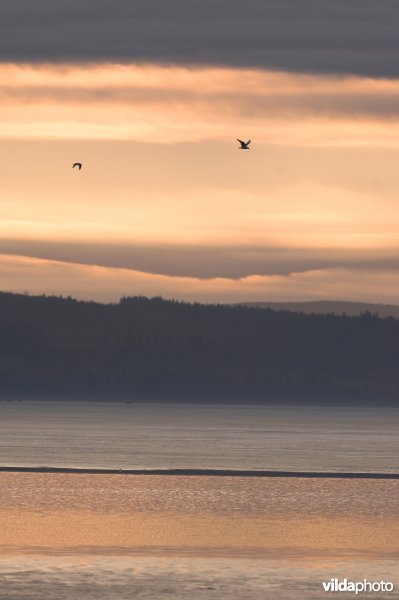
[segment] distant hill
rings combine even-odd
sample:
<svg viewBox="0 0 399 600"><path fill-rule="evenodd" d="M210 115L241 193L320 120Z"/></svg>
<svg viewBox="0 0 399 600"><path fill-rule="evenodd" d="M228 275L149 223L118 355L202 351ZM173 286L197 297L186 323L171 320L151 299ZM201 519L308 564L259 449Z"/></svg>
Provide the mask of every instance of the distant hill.
<svg viewBox="0 0 399 600"><path fill-rule="evenodd" d="M361 316L310 315L239 306L191 304L144 297L122 298L118 304L102 304L58 297L34 296L0 293L0 398L49 399L206 402L350 404L399 404L399 320L392 318L377 318L369 312Z"/></svg>
<svg viewBox="0 0 399 600"><path fill-rule="evenodd" d="M331 314L353 316L358 316L367 312L378 315L381 318L391 316L399 319L399 305L369 303L345 301L326 301L288 302L242 302L238 304L242 306L264 308L302 313L305 314Z"/></svg>

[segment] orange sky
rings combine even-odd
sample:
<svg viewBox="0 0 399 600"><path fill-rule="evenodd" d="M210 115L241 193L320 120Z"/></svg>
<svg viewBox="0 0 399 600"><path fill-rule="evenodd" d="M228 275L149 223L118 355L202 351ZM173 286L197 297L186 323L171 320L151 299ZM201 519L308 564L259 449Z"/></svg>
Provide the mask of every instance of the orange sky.
<svg viewBox="0 0 399 600"><path fill-rule="evenodd" d="M87 66L2 64L0 68L0 126L1 172L0 269L2 290L68 294L103 300L116 300L123 294L144 294L212 301L338 299L397 302L399 213L398 209L399 81L355 77L317 76L250 70L100 64ZM253 140L250 152L238 151L236 137ZM81 173L70 168L77 159L85 164Z"/></svg>

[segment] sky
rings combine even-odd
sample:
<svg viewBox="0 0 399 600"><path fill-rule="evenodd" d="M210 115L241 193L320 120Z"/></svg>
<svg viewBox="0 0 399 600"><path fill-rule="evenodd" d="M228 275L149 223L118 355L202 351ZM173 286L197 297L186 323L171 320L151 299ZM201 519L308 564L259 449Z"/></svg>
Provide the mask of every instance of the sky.
<svg viewBox="0 0 399 600"><path fill-rule="evenodd" d="M399 38L397 34L398 0L188 0L15 0L0 3L0 289L6 291L69 295L80 298L114 302L124 295L146 295L209 302L339 300L398 303L399 281ZM240 150L236 138L252 140L249 151ZM82 172L71 168L75 161L83 162Z"/></svg>

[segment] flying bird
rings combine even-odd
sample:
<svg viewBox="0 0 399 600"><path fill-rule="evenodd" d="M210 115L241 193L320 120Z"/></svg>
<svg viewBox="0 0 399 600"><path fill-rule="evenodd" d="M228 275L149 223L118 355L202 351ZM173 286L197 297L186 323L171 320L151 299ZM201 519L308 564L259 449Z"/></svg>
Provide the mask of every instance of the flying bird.
<svg viewBox="0 0 399 600"><path fill-rule="evenodd" d="M73 164L72 168L78 167L78 168L80 171L82 167L82 163L77 162Z"/></svg>
<svg viewBox="0 0 399 600"><path fill-rule="evenodd" d="M240 149L250 149L249 146L249 145L251 142L251 140L249 140L246 142L243 141L237 138L237 142L238 140L240 144L241 144Z"/></svg>

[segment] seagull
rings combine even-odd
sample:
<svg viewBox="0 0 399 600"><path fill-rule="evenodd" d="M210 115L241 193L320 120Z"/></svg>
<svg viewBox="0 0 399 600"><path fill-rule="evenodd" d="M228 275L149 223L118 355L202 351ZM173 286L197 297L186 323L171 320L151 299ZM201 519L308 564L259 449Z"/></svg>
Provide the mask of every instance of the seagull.
<svg viewBox="0 0 399 600"><path fill-rule="evenodd" d="M78 167L78 168L80 171L82 167L82 163L77 162L73 164L72 168Z"/></svg>
<svg viewBox="0 0 399 600"><path fill-rule="evenodd" d="M240 149L250 149L249 146L249 145L251 142L251 140L249 140L246 142L243 141L237 138L237 142L238 140L240 144L241 144Z"/></svg>

